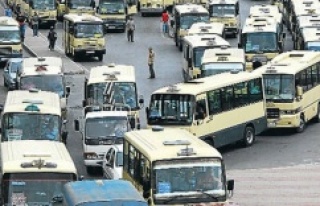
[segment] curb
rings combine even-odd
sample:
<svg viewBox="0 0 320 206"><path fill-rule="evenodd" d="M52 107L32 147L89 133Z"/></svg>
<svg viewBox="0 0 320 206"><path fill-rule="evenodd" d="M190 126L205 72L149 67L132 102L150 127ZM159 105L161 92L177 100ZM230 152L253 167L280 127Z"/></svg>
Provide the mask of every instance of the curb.
<svg viewBox="0 0 320 206"><path fill-rule="evenodd" d="M30 56L31 55L33 57L37 57L37 54L31 49L23 43L22 44L22 48L27 51L27 54L28 52Z"/></svg>

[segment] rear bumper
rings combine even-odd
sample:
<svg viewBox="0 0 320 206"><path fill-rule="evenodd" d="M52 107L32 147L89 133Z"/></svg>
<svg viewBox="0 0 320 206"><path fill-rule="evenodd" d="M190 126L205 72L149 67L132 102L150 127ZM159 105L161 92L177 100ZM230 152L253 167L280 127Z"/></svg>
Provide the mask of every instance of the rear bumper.
<svg viewBox="0 0 320 206"><path fill-rule="evenodd" d="M106 54L106 49L97 50L83 49L75 49L74 52L75 54L80 55L86 55L95 56L97 55Z"/></svg>

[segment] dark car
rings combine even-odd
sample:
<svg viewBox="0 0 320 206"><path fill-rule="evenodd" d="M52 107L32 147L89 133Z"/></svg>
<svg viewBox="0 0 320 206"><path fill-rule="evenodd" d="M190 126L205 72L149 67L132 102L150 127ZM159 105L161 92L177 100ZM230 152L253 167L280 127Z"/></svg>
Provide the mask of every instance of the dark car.
<svg viewBox="0 0 320 206"><path fill-rule="evenodd" d="M23 60L22 58L11 58L13 59L9 59L5 67L4 68L3 76L4 78L4 86L7 87L8 90L12 90L16 89L17 72L22 68L22 64Z"/></svg>

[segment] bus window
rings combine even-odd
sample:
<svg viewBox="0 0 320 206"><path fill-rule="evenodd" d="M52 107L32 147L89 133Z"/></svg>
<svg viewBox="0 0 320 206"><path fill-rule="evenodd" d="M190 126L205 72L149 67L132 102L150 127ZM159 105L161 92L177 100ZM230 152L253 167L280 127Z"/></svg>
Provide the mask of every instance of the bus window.
<svg viewBox="0 0 320 206"><path fill-rule="evenodd" d="M209 115L213 115L221 112L222 110L221 101L221 97L220 90L216 90L208 92L208 96L209 110Z"/></svg>
<svg viewBox="0 0 320 206"><path fill-rule="evenodd" d="M262 90L261 85L262 85L261 83L261 79L255 79L250 81L249 82L249 89L250 99L250 103L252 103L262 100L263 98Z"/></svg>
<svg viewBox="0 0 320 206"><path fill-rule="evenodd" d="M223 89L222 90L222 99L221 97L222 101L222 105L223 111L225 111L233 109L233 87L227 87Z"/></svg>
<svg viewBox="0 0 320 206"><path fill-rule="evenodd" d="M205 119L205 118L207 115L206 102L204 98L203 100L201 100L197 101L196 106L196 120L199 119Z"/></svg>

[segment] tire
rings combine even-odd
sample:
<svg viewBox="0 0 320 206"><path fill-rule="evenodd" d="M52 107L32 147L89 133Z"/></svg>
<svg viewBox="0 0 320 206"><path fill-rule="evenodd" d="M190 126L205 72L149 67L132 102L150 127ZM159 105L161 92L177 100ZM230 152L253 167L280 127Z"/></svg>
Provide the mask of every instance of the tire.
<svg viewBox="0 0 320 206"><path fill-rule="evenodd" d="M175 34L175 45L178 46L178 41L177 34Z"/></svg>
<svg viewBox="0 0 320 206"><path fill-rule="evenodd" d="M79 58L77 54L75 53L74 52L73 57L74 62L77 62Z"/></svg>
<svg viewBox="0 0 320 206"><path fill-rule="evenodd" d="M8 86L5 81L4 79L4 87L6 87L7 89Z"/></svg>
<svg viewBox="0 0 320 206"><path fill-rule="evenodd" d="M101 61L103 60L103 54L99 54L98 56L98 60Z"/></svg>
<svg viewBox="0 0 320 206"><path fill-rule="evenodd" d="M299 127L296 128L296 132L299 133L305 132L304 131L306 126L306 123L303 117L303 115L301 115L300 118L300 123Z"/></svg>
<svg viewBox="0 0 320 206"><path fill-rule="evenodd" d="M320 123L320 104L318 104L317 113L314 120L315 120L316 123Z"/></svg>
<svg viewBox="0 0 320 206"><path fill-rule="evenodd" d="M92 175L90 174L94 174L94 170L95 168L90 166L86 166L86 168L87 174Z"/></svg>
<svg viewBox="0 0 320 206"><path fill-rule="evenodd" d="M141 12L141 16L144 17L146 17L146 14L143 12Z"/></svg>
<svg viewBox="0 0 320 206"><path fill-rule="evenodd" d="M249 147L254 144L255 138L255 131L253 127L251 126L246 126L245 131L244 129L243 136L242 145L245 147Z"/></svg>

